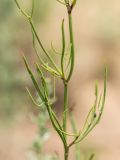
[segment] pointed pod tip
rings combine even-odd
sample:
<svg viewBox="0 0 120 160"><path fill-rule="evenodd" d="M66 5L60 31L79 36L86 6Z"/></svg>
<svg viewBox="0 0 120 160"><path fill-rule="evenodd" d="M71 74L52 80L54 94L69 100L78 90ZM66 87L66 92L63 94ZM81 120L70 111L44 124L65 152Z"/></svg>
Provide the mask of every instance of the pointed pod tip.
<svg viewBox="0 0 120 160"><path fill-rule="evenodd" d="M108 69L108 67L105 61L104 66L104 71L107 75Z"/></svg>
<svg viewBox="0 0 120 160"><path fill-rule="evenodd" d="M26 65L28 65L27 60L24 54L23 53L22 57L25 64Z"/></svg>
<svg viewBox="0 0 120 160"><path fill-rule="evenodd" d="M95 83L95 96L98 96L98 80L96 80Z"/></svg>
<svg viewBox="0 0 120 160"><path fill-rule="evenodd" d="M24 61L27 61L26 58L25 54L23 53L21 54Z"/></svg>
<svg viewBox="0 0 120 160"><path fill-rule="evenodd" d="M64 17L62 20L62 29L64 26Z"/></svg>

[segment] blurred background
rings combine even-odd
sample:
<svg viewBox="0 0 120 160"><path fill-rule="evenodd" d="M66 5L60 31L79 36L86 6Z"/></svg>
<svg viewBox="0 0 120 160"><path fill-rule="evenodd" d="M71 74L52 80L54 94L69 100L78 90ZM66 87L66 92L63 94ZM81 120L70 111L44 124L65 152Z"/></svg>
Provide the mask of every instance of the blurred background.
<svg viewBox="0 0 120 160"><path fill-rule="evenodd" d="M73 110L75 115L78 127L82 127L83 122L91 106L94 99L94 82L98 78L100 90L102 90L103 84L103 80L104 64L107 64L109 72L108 80L107 95L105 110L101 122L94 130L81 144L81 150L86 153L89 152L95 152L97 160L120 160L120 102L120 2L117 0L105 0L107 1L99 0L79 0L73 14L73 24L75 40L76 62L74 72L69 89L70 104L73 106ZM32 115L37 115L39 111L34 107L29 98L25 88L27 85L34 92L34 88L24 66L21 55L24 53L27 57L31 65L33 65L36 58L32 46L32 38L29 25L23 16L21 15L13 1L9 0L0 0L0 160L26 160L28 150L32 143L37 133L37 125L32 120ZM54 0L50 1L46 0L37 1L35 6L36 10L34 14L34 22L42 40L48 50L51 50L51 40L56 48L60 49L61 44L60 40L61 36L60 27L62 18L65 18L66 30L68 36L67 25L67 20L66 11L64 7ZM45 152L49 152L51 153L56 152L62 156L62 145L55 132L51 128L52 135L45 147ZM58 82L57 84L58 88L57 93L58 98L56 110L58 113L61 109L62 99L62 90L60 89L62 84ZM31 5L31 1L26 1L20 0L21 4L29 13ZM73 155L71 152L71 160L74 160ZM55 58L57 62L59 60L59 56Z"/></svg>

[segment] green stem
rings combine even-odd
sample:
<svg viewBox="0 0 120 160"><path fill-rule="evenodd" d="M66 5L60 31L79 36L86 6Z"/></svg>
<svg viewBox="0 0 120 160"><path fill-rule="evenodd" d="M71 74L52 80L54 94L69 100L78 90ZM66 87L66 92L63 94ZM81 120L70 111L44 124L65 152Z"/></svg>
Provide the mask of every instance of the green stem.
<svg viewBox="0 0 120 160"><path fill-rule="evenodd" d="M69 26L70 42L71 46L71 51L70 55L71 61L71 66L70 71L68 76L67 81L69 81L72 75L74 67L74 58L75 60L74 55L74 51L75 53L74 48L74 41L73 34L72 21L72 15L70 14L68 14Z"/></svg>
<svg viewBox="0 0 120 160"><path fill-rule="evenodd" d="M68 85L64 80L64 109L63 122L63 129L66 133L67 127L67 116L68 102Z"/></svg>
<svg viewBox="0 0 120 160"><path fill-rule="evenodd" d="M68 160L69 152L69 148L67 146L64 150L64 160Z"/></svg>

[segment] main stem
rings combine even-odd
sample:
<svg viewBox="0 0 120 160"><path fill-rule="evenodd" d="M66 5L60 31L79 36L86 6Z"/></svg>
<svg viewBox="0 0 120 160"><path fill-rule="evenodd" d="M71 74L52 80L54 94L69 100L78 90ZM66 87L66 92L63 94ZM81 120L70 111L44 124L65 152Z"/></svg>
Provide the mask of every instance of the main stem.
<svg viewBox="0 0 120 160"><path fill-rule="evenodd" d="M66 133L67 127L67 116L68 102L68 85L66 81L62 82L64 83L64 108L63 121L63 129Z"/></svg>
<svg viewBox="0 0 120 160"><path fill-rule="evenodd" d="M69 150L68 146L64 151L64 160L68 160Z"/></svg>
<svg viewBox="0 0 120 160"><path fill-rule="evenodd" d="M70 71L68 75L68 77L65 81L65 79L63 80L64 88L64 110L63 125L63 129L66 133L67 129L67 118L68 102L68 83L70 80L73 72L74 66L74 40L73 36L72 21L72 14L71 16L72 8L70 12L70 10L68 10L68 14L69 28L70 39L71 49L70 54L71 62ZM66 146L64 149L64 160L68 160L69 150L70 147ZM67 138L65 134L66 143L67 142Z"/></svg>

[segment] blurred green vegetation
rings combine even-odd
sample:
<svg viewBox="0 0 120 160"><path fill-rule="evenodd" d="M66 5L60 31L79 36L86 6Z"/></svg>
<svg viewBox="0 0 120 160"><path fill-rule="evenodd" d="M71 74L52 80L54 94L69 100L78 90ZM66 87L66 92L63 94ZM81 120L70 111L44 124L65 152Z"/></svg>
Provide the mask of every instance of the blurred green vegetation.
<svg viewBox="0 0 120 160"><path fill-rule="evenodd" d="M25 52L29 54L31 56L32 51L32 47L30 45L30 32L27 27L28 27L24 21L24 19L18 11L16 6L13 1L7 0L1 0L0 3L0 115L2 122L4 118L4 120L8 120L8 121L16 116L21 112L25 111L25 106L27 102L27 97L28 97L25 91L25 86L26 84L30 86L31 82L28 77L22 61L21 54L20 56L19 52ZM40 0L42 1L38 1L37 5L34 7L36 7L36 11L34 14L34 19L37 25L38 24L43 23L49 12L50 6L50 2L46 0ZM27 11L31 4L29 0L29 2L26 6ZM44 6L46 6L48 10L44 12Z"/></svg>

